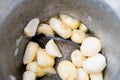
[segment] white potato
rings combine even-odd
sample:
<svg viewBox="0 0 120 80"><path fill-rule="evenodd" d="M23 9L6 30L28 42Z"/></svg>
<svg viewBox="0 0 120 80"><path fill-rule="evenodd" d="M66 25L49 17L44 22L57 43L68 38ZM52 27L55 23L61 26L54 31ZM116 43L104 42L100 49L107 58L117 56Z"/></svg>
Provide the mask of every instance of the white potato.
<svg viewBox="0 0 120 80"><path fill-rule="evenodd" d="M35 19L30 20L26 27L25 26L24 32L27 37L33 37L35 35L39 22L40 22L38 18L33 18Z"/></svg>
<svg viewBox="0 0 120 80"><path fill-rule="evenodd" d="M71 38L72 41L78 43L82 43L83 41L86 37L86 36L85 32L84 32L80 30L73 30L73 32Z"/></svg>
<svg viewBox="0 0 120 80"><path fill-rule="evenodd" d="M34 72L32 71L28 71L24 72L23 76L23 80L36 80L36 76Z"/></svg>
<svg viewBox="0 0 120 80"><path fill-rule="evenodd" d="M80 48L81 51L84 56L92 56L96 54L101 50L102 46L102 45L99 39L98 39L94 37L88 37L85 39L84 40Z"/></svg>
<svg viewBox="0 0 120 80"><path fill-rule="evenodd" d="M72 30L61 21L60 20L60 19L55 18L51 18L49 22L50 26L54 29L57 34L63 38L66 38L64 39L71 37L72 33Z"/></svg>
<svg viewBox="0 0 120 80"><path fill-rule="evenodd" d="M56 74L56 72L54 68L52 67L46 67L45 66L44 71L47 75L53 74Z"/></svg>
<svg viewBox="0 0 120 80"><path fill-rule="evenodd" d="M40 45L34 42L30 41L27 46L25 52L23 59L23 63L26 64L27 64L33 61L35 58L37 51L37 50L39 46Z"/></svg>
<svg viewBox="0 0 120 80"><path fill-rule="evenodd" d="M36 76L39 77L46 75L45 74L45 73L42 67L39 66L37 62L32 62L28 64L27 63L26 70L27 70L35 72Z"/></svg>
<svg viewBox="0 0 120 80"><path fill-rule="evenodd" d="M38 28L37 32L40 33L42 33L46 36L54 36L54 31L50 25L46 24L41 24Z"/></svg>
<svg viewBox="0 0 120 80"><path fill-rule="evenodd" d="M53 58L56 57L62 57L62 55L58 47L54 41L53 39L52 39L48 41L45 47L45 49L48 54L49 55L53 57Z"/></svg>
<svg viewBox="0 0 120 80"><path fill-rule="evenodd" d="M45 67L52 67L53 66L55 61L54 60L51 56L49 56L47 52L46 53L45 49L41 49L39 48L37 52L37 61L40 66Z"/></svg>
<svg viewBox="0 0 120 80"><path fill-rule="evenodd" d="M60 14L60 19L68 26L72 29L77 29L75 28L79 27L80 23L78 20L68 15L64 14Z"/></svg>
<svg viewBox="0 0 120 80"><path fill-rule="evenodd" d="M88 74L83 68L79 68L78 70L77 68L78 74L78 80L89 80L89 78Z"/></svg>
<svg viewBox="0 0 120 80"><path fill-rule="evenodd" d="M64 61L60 62L57 68L58 73L62 80L76 80L77 78L77 71L74 65L69 61Z"/></svg>
<svg viewBox="0 0 120 80"><path fill-rule="evenodd" d="M82 55L82 53L78 50L74 50L71 54L71 59L73 64L77 67L81 67L83 62L86 58L86 57Z"/></svg>
<svg viewBox="0 0 120 80"><path fill-rule="evenodd" d="M103 76L101 71L100 73L92 74L90 74L90 79L93 80L103 80Z"/></svg>
<svg viewBox="0 0 120 80"><path fill-rule="evenodd" d="M97 54L95 55L90 57L86 59L83 63L83 65L82 65L85 70L89 73L98 73L102 72L106 65L106 61L105 57L101 54Z"/></svg>
<svg viewBox="0 0 120 80"><path fill-rule="evenodd" d="M80 30L84 32L87 32L88 30L88 29L82 22L79 27Z"/></svg>

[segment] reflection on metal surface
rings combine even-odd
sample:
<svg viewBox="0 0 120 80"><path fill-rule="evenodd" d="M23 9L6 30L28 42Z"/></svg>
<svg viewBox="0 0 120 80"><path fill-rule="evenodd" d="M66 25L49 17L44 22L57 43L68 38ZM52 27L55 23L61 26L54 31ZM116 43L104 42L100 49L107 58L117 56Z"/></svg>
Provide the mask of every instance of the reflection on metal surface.
<svg viewBox="0 0 120 80"><path fill-rule="evenodd" d="M111 7L116 13L120 18L120 0L105 0L106 3L110 6L111 6Z"/></svg>
<svg viewBox="0 0 120 80"><path fill-rule="evenodd" d="M9 76L10 79L8 80L16 80L15 75L14 77L11 73Z"/></svg>
<svg viewBox="0 0 120 80"><path fill-rule="evenodd" d="M16 48L14 54L14 56L17 56L19 48Z"/></svg>

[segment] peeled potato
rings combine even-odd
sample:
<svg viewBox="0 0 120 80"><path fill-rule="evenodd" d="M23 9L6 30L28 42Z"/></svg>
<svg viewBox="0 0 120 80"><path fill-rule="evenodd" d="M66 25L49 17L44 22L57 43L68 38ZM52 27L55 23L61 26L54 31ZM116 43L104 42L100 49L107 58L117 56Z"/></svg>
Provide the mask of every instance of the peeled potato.
<svg viewBox="0 0 120 80"><path fill-rule="evenodd" d="M72 33L72 30L61 21L60 20L60 19L55 18L51 18L49 22L50 26L54 29L57 34L63 38L67 39L67 38L71 37Z"/></svg>
<svg viewBox="0 0 120 80"><path fill-rule="evenodd" d="M53 74L56 74L56 72L54 68L52 67L46 67L45 66L44 71L47 75Z"/></svg>
<svg viewBox="0 0 120 80"><path fill-rule="evenodd" d="M42 33L46 36L54 36L54 31L50 25L46 24L41 24L38 28L38 33Z"/></svg>
<svg viewBox="0 0 120 80"><path fill-rule="evenodd" d="M96 54L101 50L102 46L102 45L99 39L98 39L94 37L88 37L85 39L84 40L80 48L81 51L84 56L92 56Z"/></svg>
<svg viewBox="0 0 120 80"><path fill-rule="evenodd" d="M84 70L85 70L89 73L93 74L102 72L106 65L106 61L105 57L101 54L97 54L93 56L88 58L84 61L82 67L83 65Z"/></svg>
<svg viewBox="0 0 120 80"><path fill-rule="evenodd" d="M33 61L36 55L37 51L37 50L39 46L37 43L30 41L27 46L25 52L23 59L23 63L26 64L27 64Z"/></svg>
<svg viewBox="0 0 120 80"><path fill-rule="evenodd" d="M78 70L77 68L78 74L78 80L89 80L89 78L88 74L83 68L79 68Z"/></svg>
<svg viewBox="0 0 120 80"><path fill-rule="evenodd" d="M33 37L35 35L39 22L40 22L38 18L33 18L35 19L30 20L26 27L25 26L24 32L27 37Z"/></svg>
<svg viewBox="0 0 120 80"><path fill-rule="evenodd" d="M48 55L46 51L44 49L40 49L40 47L37 52L37 61L40 66L45 67L52 67L54 64L54 59Z"/></svg>
<svg viewBox="0 0 120 80"><path fill-rule="evenodd" d="M36 80L36 76L34 72L32 71L28 71L24 72L23 76L23 80Z"/></svg>
<svg viewBox="0 0 120 80"><path fill-rule="evenodd" d="M57 68L58 73L62 80L76 80L77 78L77 72L75 66L69 61L64 61L60 62Z"/></svg>
<svg viewBox="0 0 120 80"><path fill-rule="evenodd" d="M68 15L64 14L60 14L60 19L68 26L72 29L77 29L75 28L79 27L80 23L78 20Z"/></svg>
<svg viewBox="0 0 120 80"><path fill-rule="evenodd" d="M88 30L88 29L82 22L79 27L80 30L84 32L87 32Z"/></svg>
<svg viewBox="0 0 120 80"><path fill-rule="evenodd" d="M52 39L48 41L45 47L45 49L48 54L49 55L53 57L62 57L62 55L58 47L54 41L53 39Z"/></svg>
<svg viewBox="0 0 120 80"><path fill-rule="evenodd" d="M90 79L93 80L103 80L103 76L101 71L100 73L92 74L90 74Z"/></svg>
<svg viewBox="0 0 120 80"><path fill-rule="evenodd" d="M81 67L83 62L86 58L86 57L82 55L82 53L78 50L74 50L71 54L71 59L73 64L77 67Z"/></svg>
<svg viewBox="0 0 120 80"><path fill-rule="evenodd" d="M82 43L83 41L86 37L86 36L85 32L84 32L80 30L73 30L73 32L71 38L72 41L78 43Z"/></svg>
<svg viewBox="0 0 120 80"><path fill-rule="evenodd" d="M44 70L42 70L44 69L40 67L37 62L32 62L28 64L27 63L26 70L27 70L35 72L35 74L39 77L46 75L45 74Z"/></svg>

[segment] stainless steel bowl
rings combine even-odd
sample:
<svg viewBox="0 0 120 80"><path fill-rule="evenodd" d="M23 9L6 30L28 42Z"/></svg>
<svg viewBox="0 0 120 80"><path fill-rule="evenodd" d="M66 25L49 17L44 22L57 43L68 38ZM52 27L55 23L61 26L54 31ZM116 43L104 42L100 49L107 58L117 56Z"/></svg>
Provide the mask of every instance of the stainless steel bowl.
<svg viewBox="0 0 120 80"><path fill-rule="evenodd" d="M24 28L28 21L35 17L37 17L42 21L46 20L45 19L50 17L59 13L66 13L75 17L80 20L87 25L90 30L101 40L103 44L103 48L102 53L106 56L107 60L107 66L104 72L104 80L120 80L120 31L120 13L119 4L117 5L120 1L114 0L115 1L109 0L0 0L0 79L3 80L21 80L24 69L24 67L22 63L22 59L24 52L25 47L29 39L24 36L23 31ZM109 5L111 4L116 4L114 5ZM59 79L54 79L57 80Z"/></svg>

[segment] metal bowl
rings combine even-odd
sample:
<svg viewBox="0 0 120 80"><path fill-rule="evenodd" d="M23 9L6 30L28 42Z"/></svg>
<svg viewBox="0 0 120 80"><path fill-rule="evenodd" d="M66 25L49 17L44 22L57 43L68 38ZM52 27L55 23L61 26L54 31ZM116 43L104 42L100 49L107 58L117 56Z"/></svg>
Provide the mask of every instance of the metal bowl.
<svg viewBox="0 0 120 80"><path fill-rule="evenodd" d="M120 2L119 0L113 0L115 1L109 0L8 0L0 0L0 79L3 80L22 80L22 75L25 67L22 63L22 59L27 42L30 40L24 36L23 31L24 28L30 19L37 17L39 18L41 22L50 17L56 15L60 13L66 13L76 18L86 24L88 27L94 34L97 37L102 41L103 46L102 53L106 56L107 60L107 66L104 72L104 80L120 80L120 31L120 18L119 14L120 14L119 4L116 3ZM109 5L111 4L115 4L116 5ZM55 80L60 80L56 78Z"/></svg>

